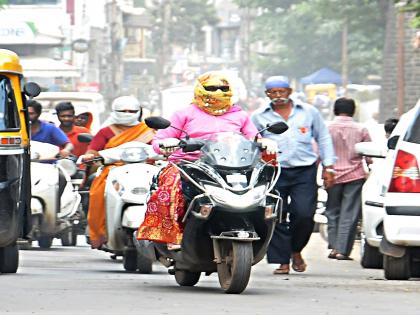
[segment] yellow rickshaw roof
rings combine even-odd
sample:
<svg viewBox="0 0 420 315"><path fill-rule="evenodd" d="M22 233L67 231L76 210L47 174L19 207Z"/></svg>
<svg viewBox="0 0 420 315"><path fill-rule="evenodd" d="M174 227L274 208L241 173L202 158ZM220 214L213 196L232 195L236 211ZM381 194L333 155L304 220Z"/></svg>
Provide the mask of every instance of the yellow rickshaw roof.
<svg viewBox="0 0 420 315"><path fill-rule="evenodd" d="M0 49L0 72L9 72L13 73L22 74L22 68L18 55L12 51L4 49Z"/></svg>

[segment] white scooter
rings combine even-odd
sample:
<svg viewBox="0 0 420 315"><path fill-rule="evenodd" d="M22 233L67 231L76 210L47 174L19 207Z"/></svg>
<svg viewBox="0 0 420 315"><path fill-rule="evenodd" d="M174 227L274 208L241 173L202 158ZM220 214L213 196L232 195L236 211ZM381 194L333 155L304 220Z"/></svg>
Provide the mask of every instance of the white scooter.
<svg viewBox="0 0 420 315"><path fill-rule="evenodd" d="M81 198L77 191L73 187L70 176L76 169L75 163L66 159L57 159L56 157L59 152L59 148L54 145L35 141L31 141L31 174L32 196L31 202L32 222L31 238L38 241L40 248L50 248L55 237L60 238L63 246L75 246L77 234L74 232L73 225L79 218L81 213L80 202ZM60 198L60 184L64 189Z"/></svg>
<svg viewBox="0 0 420 315"><path fill-rule="evenodd" d="M139 255L133 242L133 235L143 221L147 207L147 200L150 188L153 178L159 171L165 162L158 161L159 157L150 145L139 142L128 142L117 147L100 151L99 152L102 161L104 165L119 163L124 163L124 165L113 167L110 171L107 178L105 189L106 224L107 234L107 243L101 248L105 251L113 253L114 257L119 256L123 256L123 264L126 271L134 271L139 270L140 273L152 273L152 261L145 257ZM155 160L154 164L149 164L145 162ZM101 172L102 168L97 171Z"/></svg>

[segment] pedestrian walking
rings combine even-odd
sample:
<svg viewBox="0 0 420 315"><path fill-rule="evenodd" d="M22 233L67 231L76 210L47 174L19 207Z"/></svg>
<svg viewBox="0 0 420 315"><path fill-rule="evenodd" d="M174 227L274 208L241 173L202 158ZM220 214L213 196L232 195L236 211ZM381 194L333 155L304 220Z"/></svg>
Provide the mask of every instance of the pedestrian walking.
<svg viewBox="0 0 420 315"><path fill-rule="evenodd" d="M292 268L297 272L304 272L307 266L301 255L303 249L309 241L314 225L313 217L315 212L317 199L317 184L316 179L318 154L314 151L313 140L317 143L323 167L324 186L330 187L334 180L333 166L335 158L331 137L319 111L313 106L290 97L292 90L287 80L281 76L275 76L267 79L265 83L266 94L270 99L270 103L254 112L251 118L258 129L265 128L267 124L282 121L286 122L289 127L288 131L280 135L273 134L267 131L263 132L263 137L271 138L277 142L279 150L278 161L281 168L281 174L275 188L283 199L284 205L283 213L288 215L288 222L284 216L281 223L277 224L267 253L268 263L280 264L273 274L288 274L290 270L290 260L292 260Z"/></svg>
<svg viewBox="0 0 420 315"><path fill-rule="evenodd" d="M326 208L326 213L328 220L328 246L331 251L328 257L333 259L342 260L350 260L350 254L354 243L359 216L361 208L361 192L363 184L367 175L363 163L364 157L356 153L355 148L355 143L372 141L366 128L360 124L355 122L352 118L355 112L355 103L353 99L343 97L336 100L334 106L335 119L329 126L329 130L332 137L337 159L335 166L335 184L327 189L328 197ZM365 160L370 163L369 159Z"/></svg>

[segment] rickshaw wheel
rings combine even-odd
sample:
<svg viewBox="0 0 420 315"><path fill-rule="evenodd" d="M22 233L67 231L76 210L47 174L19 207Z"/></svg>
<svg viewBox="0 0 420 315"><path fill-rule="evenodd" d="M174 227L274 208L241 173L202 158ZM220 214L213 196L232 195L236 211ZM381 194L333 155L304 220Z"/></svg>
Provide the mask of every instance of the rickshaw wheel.
<svg viewBox="0 0 420 315"><path fill-rule="evenodd" d="M16 244L1 248L0 249L0 272L5 273L16 273L18 268L19 260L19 253L18 248Z"/></svg>

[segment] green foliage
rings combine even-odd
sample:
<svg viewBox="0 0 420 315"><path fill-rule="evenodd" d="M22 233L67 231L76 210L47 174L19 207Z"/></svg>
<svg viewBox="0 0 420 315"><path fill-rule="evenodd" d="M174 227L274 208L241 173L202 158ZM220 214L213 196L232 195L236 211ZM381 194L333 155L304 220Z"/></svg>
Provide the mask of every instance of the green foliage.
<svg viewBox="0 0 420 315"><path fill-rule="evenodd" d="M186 47L195 46L199 51L204 45L204 33L201 28L206 25L215 25L218 21L217 14L214 6L202 0L177 0L170 2L171 10L171 17L168 23L168 31L169 43ZM154 42L154 46L157 52L163 47L162 38L164 23L164 9L162 5L155 8L152 12L155 22L152 29L153 34L152 35Z"/></svg>
<svg viewBox="0 0 420 315"><path fill-rule="evenodd" d="M402 11L407 12L413 12L415 15L412 20L411 23L412 27L416 28L420 28L420 1L416 0L408 0L401 8ZM396 0L395 0L396 3L400 2Z"/></svg>
<svg viewBox="0 0 420 315"><path fill-rule="evenodd" d="M272 54L266 55L256 54L255 62L259 70L267 75L276 74L282 74L298 78L309 74L323 67L329 67L337 71L341 70L341 40L343 27L346 22L348 26L348 46L349 76L351 81L361 81L369 74L380 74L385 25L384 4L386 0L354 0L350 1L334 0L315 0L297 1L281 0L277 1L259 0L237 0L238 4L243 6L248 5L258 9L254 22L255 27L252 37L253 41L262 41Z"/></svg>

